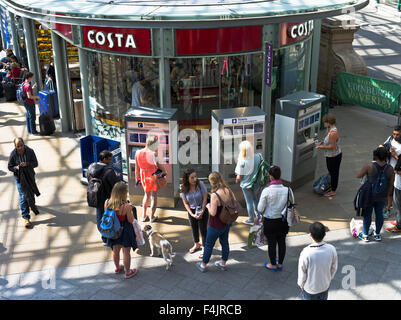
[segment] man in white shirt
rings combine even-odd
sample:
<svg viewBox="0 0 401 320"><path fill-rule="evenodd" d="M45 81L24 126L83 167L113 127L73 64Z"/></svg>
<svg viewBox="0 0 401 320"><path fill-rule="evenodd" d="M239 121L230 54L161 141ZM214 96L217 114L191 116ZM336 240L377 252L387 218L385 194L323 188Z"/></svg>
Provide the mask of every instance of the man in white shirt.
<svg viewBox="0 0 401 320"><path fill-rule="evenodd" d="M313 239L313 243L305 248L304 248L299 257L298 274L298 285L302 290L301 295L303 300L327 300L329 287L332 280L337 270L338 265L337 254L336 250L333 245L323 242L326 233L324 225L319 222L314 222L309 229L311 238Z"/></svg>
<svg viewBox="0 0 401 320"><path fill-rule="evenodd" d="M394 221L390 221L391 226L385 229L387 232L396 233L401 232L401 172L399 166L396 168L398 158L401 153L401 143L399 142L401 138L401 126L395 126L392 135L382 145L391 153L391 157L389 162L391 166L395 169L394 190L392 203L387 203L387 213L390 209L392 204L395 212L396 220Z"/></svg>

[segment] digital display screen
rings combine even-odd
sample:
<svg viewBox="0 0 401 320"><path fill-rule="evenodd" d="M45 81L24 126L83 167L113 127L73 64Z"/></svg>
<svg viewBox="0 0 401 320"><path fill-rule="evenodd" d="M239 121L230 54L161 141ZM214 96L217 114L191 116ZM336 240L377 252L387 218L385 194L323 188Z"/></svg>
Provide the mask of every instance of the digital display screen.
<svg viewBox="0 0 401 320"><path fill-rule="evenodd" d="M263 125L262 123L258 123L254 125L254 132L257 133L263 133Z"/></svg>
<svg viewBox="0 0 401 320"><path fill-rule="evenodd" d="M130 142L139 142L139 138L138 133L131 133L130 132L129 137Z"/></svg>
<svg viewBox="0 0 401 320"><path fill-rule="evenodd" d="M224 136L232 136L233 132L233 128L231 127L225 127L224 130Z"/></svg>
<svg viewBox="0 0 401 320"><path fill-rule="evenodd" d="M242 135L243 133L243 126L235 126L233 130L234 135Z"/></svg>
<svg viewBox="0 0 401 320"><path fill-rule="evenodd" d="M308 126L309 124L309 118L305 118L307 119L304 119L304 126Z"/></svg>
<svg viewBox="0 0 401 320"><path fill-rule="evenodd" d="M135 160L133 159L135 159L135 155L136 151L140 150L141 148L136 147L132 147L131 152L131 159Z"/></svg>
<svg viewBox="0 0 401 320"><path fill-rule="evenodd" d="M246 134L250 134L254 133L254 130L253 125L245 125L244 128L244 133Z"/></svg>
<svg viewBox="0 0 401 320"><path fill-rule="evenodd" d="M310 122L308 123L313 124L314 122L314 120L315 118L313 114L309 119Z"/></svg>
<svg viewBox="0 0 401 320"><path fill-rule="evenodd" d="M146 143L147 135L148 134L139 134L139 142L142 143Z"/></svg>
<svg viewBox="0 0 401 320"><path fill-rule="evenodd" d="M299 123L298 130L301 130L304 126L304 120L299 120Z"/></svg>
<svg viewBox="0 0 401 320"><path fill-rule="evenodd" d="M320 113L316 113L315 116L315 120L316 122L320 121Z"/></svg>

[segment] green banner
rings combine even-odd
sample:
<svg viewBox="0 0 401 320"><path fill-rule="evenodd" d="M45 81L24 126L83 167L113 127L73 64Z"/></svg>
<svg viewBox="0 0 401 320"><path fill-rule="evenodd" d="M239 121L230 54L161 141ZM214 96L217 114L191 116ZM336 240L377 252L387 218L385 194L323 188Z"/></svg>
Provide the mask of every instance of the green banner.
<svg viewBox="0 0 401 320"><path fill-rule="evenodd" d="M399 84L387 81L350 73L342 72L339 76L337 87L337 96L341 102L358 105L381 111L387 113L394 114L398 114L399 110L399 97L401 94L401 85Z"/></svg>

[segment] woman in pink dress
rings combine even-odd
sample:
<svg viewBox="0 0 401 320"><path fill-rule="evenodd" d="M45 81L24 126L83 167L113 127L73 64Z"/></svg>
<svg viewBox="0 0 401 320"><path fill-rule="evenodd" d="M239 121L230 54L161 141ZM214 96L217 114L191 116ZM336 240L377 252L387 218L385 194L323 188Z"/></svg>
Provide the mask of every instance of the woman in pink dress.
<svg viewBox="0 0 401 320"><path fill-rule="evenodd" d="M158 140L156 136L148 135L145 148L135 153L135 161L136 177L137 183L141 183L145 193L143 201L143 211L142 222L148 221L148 217L146 212L149 205L149 199L151 199L151 216L150 221L153 222L157 220L157 216L155 216L155 212L157 208L157 186L155 182L155 176L152 174L159 169L165 174L167 174L163 167L162 167L158 161L157 155L156 151L157 151L159 145Z"/></svg>

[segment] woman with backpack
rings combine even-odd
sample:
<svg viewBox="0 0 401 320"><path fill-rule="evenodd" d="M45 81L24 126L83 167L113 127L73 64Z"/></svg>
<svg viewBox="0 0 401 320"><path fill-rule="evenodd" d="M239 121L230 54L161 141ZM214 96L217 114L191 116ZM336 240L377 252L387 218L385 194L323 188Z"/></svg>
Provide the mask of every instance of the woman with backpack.
<svg viewBox="0 0 401 320"><path fill-rule="evenodd" d="M251 184L251 180L257 171L260 162L264 160L261 154L254 154L253 146L249 141L245 140L239 144L239 154L236 168L235 169L236 179L236 183L239 183L245 199L248 215L248 220L244 221L243 224L253 225L255 220L256 214L255 210L256 210L258 200L259 188Z"/></svg>
<svg viewBox="0 0 401 320"><path fill-rule="evenodd" d="M199 229L201 234L203 247L205 246L209 214L206 207L208 194L204 183L198 179L196 171L193 169L187 169L183 175L183 182L181 188L182 193L181 194L184 206L188 212L188 216L192 231L194 242L194 246L188 250L192 254L201 249L199 241ZM199 257L203 259L203 254Z"/></svg>
<svg viewBox="0 0 401 320"><path fill-rule="evenodd" d="M336 125L336 119L334 115L330 114L326 114L322 119L325 127L327 130L324 140L316 145L316 149L323 149L325 154L327 168L329 172L331 179L331 190L324 194L324 197L335 197L338 184L340 166L342 158L342 152L340 147L338 143L339 141L339 136L338 131Z"/></svg>
<svg viewBox="0 0 401 320"><path fill-rule="evenodd" d="M207 231L206 242L204 250L202 262L197 262L196 265L201 272L206 272L206 266L208 263L212 254L213 248L218 238L222 248L222 256L220 261L216 261L215 266L221 270L226 271L226 264L229 254L229 242L228 240L231 224L226 224L221 221L220 217L223 207L223 202L227 203L233 200L236 201L235 197L231 190L223 179L219 172L212 172L208 178L212 188L211 193L211 198L210 202L206 207L208 210L210 215L209 222L209 226Z"/></svg>
<svg viewBox="0 0 401 320"><path fill-rule="evenodd" d="M369 230L372 220L373 208L375 211L375 230L373 234L375 241L381 241L380 233L384 222L383 212L384 206L390 207L392 203L392 196L394 181L394 171L391 165L387 163L387 161L389 154L385 147L379 147L373 151L373 161L365 165L359 172L356 177L360 179L366 176L368 180L372 185L372 206L371 206L362 210L363 220L363 233L360 237L361 240L368 242Z"/></svg>
<svg viewBox="0 0 401 320"><path fill-rule="evenodd" d="M265 262L264 265L266 269L273 271L281 271L286 252L286 236L289 230L289 227L285 215L288 206L288 202L295 203L294 195L291 188L285 187L280 179L281 175L281 169L277 166L272 166L269 171L269 177L271 182L268 185L262 192L260 200L257 209L264 216L263 223L264 233L268 243L268 254L270 259L270 263ZM278 245L278 260L276 257L276 248Z"/></svg>
<svg viewBox="0 0 401 320"><path fill-rule="evenodd" d="M107 238L106 241L107 246L111 247L113 254L113 260L116 268L114 272L118 274L124 270L126 279L130 278L136 275L138 269L131 269L131 257L130 252L131 248L136 251L137 245L135 233L133 226L134 217L131 204L127 200L127 185L122 181L115 184L112 190L110 198L105 201L105 210L114 210L122 228L122 234L116 239ZM120 252L122 248L123 254L123 265L120 265Z"/></svg>

